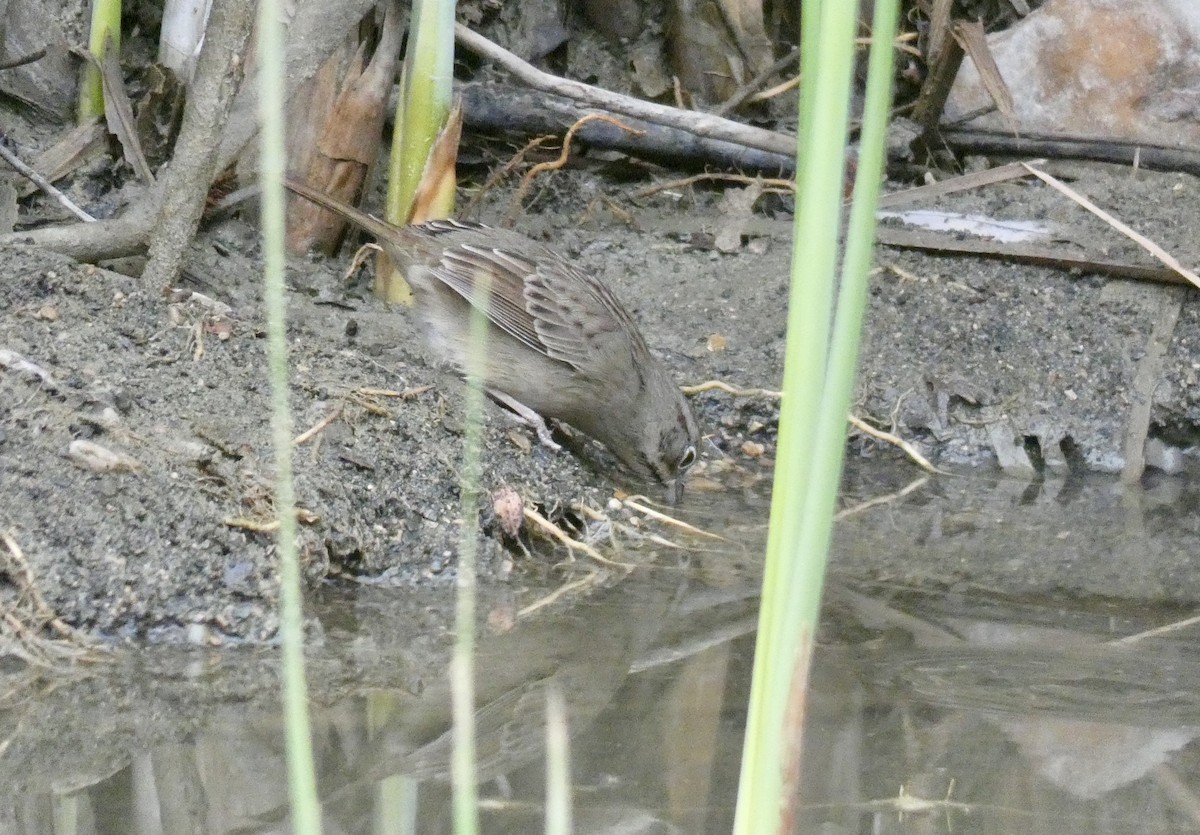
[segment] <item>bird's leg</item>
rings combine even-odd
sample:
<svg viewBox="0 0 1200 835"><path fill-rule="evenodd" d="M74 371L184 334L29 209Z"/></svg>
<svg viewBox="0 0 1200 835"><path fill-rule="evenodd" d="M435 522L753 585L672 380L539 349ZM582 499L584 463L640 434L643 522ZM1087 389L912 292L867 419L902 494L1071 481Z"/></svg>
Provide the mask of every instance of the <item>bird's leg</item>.
<svg viewBox="0 0 1200 835"><path fill-rule="evenodd" d="M516 416L534 429L541 443L555 452L561 451L562 447L552 439L551 432L542 416L532 409L509 396L494 389L488 389L489 395L512 411Z"/></svg>

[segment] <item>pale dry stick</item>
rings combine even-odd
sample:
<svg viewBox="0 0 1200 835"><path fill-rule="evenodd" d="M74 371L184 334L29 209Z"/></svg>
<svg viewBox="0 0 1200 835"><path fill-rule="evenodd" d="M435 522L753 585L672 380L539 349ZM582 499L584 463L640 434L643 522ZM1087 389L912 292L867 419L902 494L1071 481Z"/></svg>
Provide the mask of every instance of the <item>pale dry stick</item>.
<svg viewBox="0 0 1200 835"><path fill-rule="evenodd" d="M716 116L653 103L545 73L463 25L457 24L455 28L456 41L471 51L500 65L526 84L534 88L564 96L590 107L677 128L702 136L794 157L797 140L791 136L758 128Z"/></svg>
<svg viewBox="0 0 1200 835"><path fill-rule="evenodd" d="M686 104L681 82L677 75L672 75L672 90L676 108L681 111L686 112L688 111Z"/></svg>
<svg viewBox="0 0 1200 835"><path fill-rule="evenodd" d="M380 417L390 418L391 414L386 408L360 395L356 391L347 396L347 400L354 403L368 413Z"/></svg>
<svg viewBox="0 0 1200 835"><path fill-rule="evenodd" d="M92 643L80 633L68 625L56 615L39 591L31 569L20 547L11 532L0 532L0 539L8 550L20 574L22 591L29 594L35 606L37 617L44 619L46 624L61 636L87 644Z"/></svg>
<svg viewBox="0 0 1200 835"><path fill-rule="evenodd" d="M641 136L645 132L628 126L611 116L593 113L584 116L576 121L565 134L560 155L554 160L542 162L530 168L523 177L512 199L509 211L506 216L506 225L512 226L535 177L544 171L557 170L563 167L569 159L572 140L579 129L589 122L602 121L613 125L636 136Z"/></svg>
<svg viewBox="0 0 1200 835"><path fill-rule="evenodd" d="M772 398L781 398L783 392L779 391L759 388L745 389L737 388L720 380L710 380L694 385L680 387L684 394L690 396L712 390L722 391L736 397L749 397L760 396Z"/></svg>
<svg viewBox="0 0 1200 835"><path fill-rule="evenodd" d="M907 441L892 433L876 429L870 426L856 416L851 414L847 418L850 424L864 434L876 439L895 446L903 452L920 468L932 474L947 474L933 465L912 445Z"/></svg>
<svg viewBox="0 0 1200 835"><path fill-rule="evenodd" d="M757 92L771 78L788 67L798 59L800 52L799 47L793 47L788 53L773 64L760 72L753 78L740 86L736 91L712 112L719 116L725 116L734 111L743 103Z"/></svg>
<svg viewBox="0 0 1200 835"><path fill-rule="evenodd" d="M402 390L380 389L364 387L355 390L355 393L364 396L372 396L405 399L410 399L433 389L433 385L427 384Z"/></svg>
<svg viewBox="0 0 1200 835"><path fill-rule="evenodd" d="M1023 814L1027 816L1032 814L1028 810L992 805L976 804L953 801L950 798L955 783L952 778L946 797L941 800L932 800L909 794L902 784L897 797L851 803L823 803L805 804L804 809L877 809L885 811L895 811L901 816L908 814L922 814L931 812L955 810L969 814L982 809L1002 810Z"/></svg>
<svg viewBox="0 0 1200 835"><path fill-rule="evenodd" d="M922 280L916 274L906 270L894 263L890 262L882 265L880 269L894 273L901 282L910 283L917 283Z"/></svg>
<svg viewBox="0 0 1200 835"><path fill-rule="evenodd" d="M246 530L257 533L273 533L277 531L279 526L278 520L263 521L250 517L239 516L235 517L226 517L221 523L232 528ZM320 519L317 515L303 508L296 508L295 513L298 522L308 525L314 524Z"/></svg>
<svg viewBox="0 0 1200 835"><path fill-rule="evenodd" d="M327 415L310 428L293 439L293 446L300 446L310 440L341 417L343 410L343 405L338 405Z"/></svg>
<svg viewBox="0 0 1200 835"><path fill-rule="evenodd" d="M615 523L618 529L631 536L635 533L651 543L664 547L676 550L692 550L681 544L670 540L658 534L640 532L631 526L623 523Z"/></svg>
<svg viewBox="0 0 1200 835"><path fill-rule="evenodd" d="M790 180L773 178L763 179L735 173L708 172L653 185L641 189L631 194L634 199L642 198L669 189L686 187L698 182L709 181L723 181L750 184L758 182L763 184L765 193L769 192L778 193L785 192L795 194L795 183Z"/></svg>
<svg viewBox="0 0 1200 835"><path fill-rule="evenodd" d="M1029 176L1022 163L1012 163L982 171L968 173L917 187L902 190L882 195L877 204L879 209L899 206L922 199L931 199ZM1029 164L1036 165L1046 163L1044 159L1029 160Z"/></svg>
<svg viewBox="0 0 1200 835"><path fill-rule="evenodd" d="M1136 643L1145 639L1173 633L1195 625L1200 624L1200 614L1185 619L1110 641L1107 644L1116 646Z"/></svg>
<svg viewBox="0 0 1200 835"><path fill-rule="evenodd" d="M214 316L232 316L233 308L229 305L202 293L184 288L172 288L167 293L168 303L173 304L178 304L190 301L194 301L211 311Z"/></svg>
<svg viewBox="0 0 1200 835"><path fill-rule="evenodd" d="M1168 268L1200 289L1200 276L1182 266L1178 260L1152 241L1134 230L1097 206L1085 197L1051 175L1038 169L1027 163L1022 163L1023 167L1035 176L1095 215L1132 240L1156 258Z"/></svg>
<svg viewBox="0 0 1200 835"><path fill-rule="evenodd" d="M893 48L897 50L911 55L924 61L928 54L917 46L912 46L911 43L917 40L921 36L915 32L909 32L897 35L893 42ZM873 42L873 38L868 36L866 37L860 37L856 39L856 46L863 47L870 47Z"/></svg>
<svg viewBox="0 0 1200 835"><path fill-rule="evenodd" d="M778 84L753 94L748 100L752 103L757 103L762 102L783 94L799 86L802 77L798 74Z"/></svg>
<svg viewBox="0 0 1200 835"><path fill-rule="evenodd" d="M903 784L900 787L897 798L892 801L893 807L902 815L906 813L920 813L930 811L943 810L947 811L952 809L969 812L973 809L972 804L957 802L950 800L956 782L951 777L944 800L931 800L908 794Z"/></svg>
<svg viewBox="0 0 1200 835"><path fill-rule="evenodd" d="M598 570L593 569L582 578L565 584L561 586L553 592L528 605L517 611L516 616L518 620L522 618L527 617L535 612L552 604L570 592L595 583L601 574Z"/></svg>
<svg viewBox="0 0 1200 835"><path fill-rule="evenodd" d="M660 535L643 531L633 526L614 519L600 511L581 503L574 506L580 513L593 521L607 523L617 530L636 540L641 539L666 547L679 550L687 550L687 546L672 541Z"/></svg>
<svg viewBox="0 0 1200 835"><path fill-rule="evenodd" d="M223 520L223 524L228 527L236 529L245 530L255 533L273 533L278 530L279 524L278 520L267 521L263 521L247 517L228 517Z"/></svg>
<svg viewBox="0 0 1200 835"><path fill-rule="evenodd" d="M43 47L31 53L17 58L0 61L0 70L5 70L12 69L41 60L47 54L47 49Z"/></svg>
<svg viewBox="0 0 1200 835"><path fill-rule="evenodd" d="M602 194L589 202L579 220L580 226L591 222L595 210L598 205L602 205L606 208L622 223L631 228L635 228L635 219L632 213L619 205L614 200Z"/></svg>
<svg viewBox="0 0 1200 835"><path fill-rule="evenodd" d="M342 274L341 284L346 285L350 283L351 278L355 273L366 261L372 252L382 255L384 250L377 244L372 242L368 242L359 247L356 251L352 259L350 264Z"/></svg>
<svg viewBox="0 0 1200 835"><path fill-rule="evenodd" d="M911 444L898 436L869 426L853 414L847 416L848 422L858 430L876 439L897 447L919 467L933 474L947 474L935 467ZM682 387L682 391L689 396L709 390L718 390L739 397L761 396L775 398L782 398L782 392L765 389L739 389L719 380L711 380L700 384Z"/></svg>
<svg viewBox="0 0 1200 835"><path fill-rule="evenodd" d="M661 512L657 511L638 501L646 498L641 496L630 496L622 501L622 505L641 513L649 518L699 536L726 542L725 538L713 533L694 526L681 520Z"/></svg>
<svg viewBox="0 0 1200 835"><path fill-rule="evenodd" d="M15 154L8 149L3 141L4 135L0 132L0 154L10 166L38 186L41 190L54 199L80 220L88 223L95 222L96 219L74 203L65 194L37 172L18 158Z"/></svg>
<svg viewBox="0 0 1200 835"><path fill-rule="evenodd" d="M870 499L837 512L834 517L835 520L840 520L860 514L878 505L891 503L903 498L925 485L929 480L928 476L923 476L916 479L898 491L881 496L877 496Z"/></svg>
<svg viewBox="0 0 1200 835"><path fill-rule="evenodd" d="M597 562L607 566L625 569L628 573L638 566L630 564L617 562L605 557L589 545L572 538L555 525L532 508L526 507L523 511L524 518L534 524L566 547L573 554L575 550L578 550Z"/></svg>
<svg viewBox="0 0 1200 835"><path fill-rule="evenodd" d="M380 417L390 417L388 410L370 398L395 398L405 400L410 399L432 389L433 385L424 385L402 390L398 390L370 388L365 387L354 390L347 395L345 399L356 404L367 412Z"/></svg>

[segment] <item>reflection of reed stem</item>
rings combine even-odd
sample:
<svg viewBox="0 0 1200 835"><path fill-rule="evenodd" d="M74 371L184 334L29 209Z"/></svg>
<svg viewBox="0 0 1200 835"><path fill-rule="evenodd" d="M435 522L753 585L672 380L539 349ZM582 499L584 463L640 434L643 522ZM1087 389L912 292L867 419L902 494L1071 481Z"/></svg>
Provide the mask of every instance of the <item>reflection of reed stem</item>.
<svg viewBox="0 0 1200 835"><path fill-rule="evenodd" d="M477 527L479 494L481 486L481 452L488 323L485 307L472 305L470 309L470 329L465 367L467 387L464 402L465 434L461 480L461 533L459 553L456 605L456 636L451 673L453 712L453 783L455 831L459 833L474 833L478 830L474 706L475 699L474 666L478 534ZM482 269L475 278L483 299L491 297L490 275Z"/></svg>

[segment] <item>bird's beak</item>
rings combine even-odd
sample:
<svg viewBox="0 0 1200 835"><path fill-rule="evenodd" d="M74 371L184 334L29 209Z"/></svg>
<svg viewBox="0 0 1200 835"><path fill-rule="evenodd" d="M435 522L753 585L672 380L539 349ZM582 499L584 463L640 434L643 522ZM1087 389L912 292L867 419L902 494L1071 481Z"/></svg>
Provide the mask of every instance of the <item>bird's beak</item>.
<svg viewBox="0 0 1200 835"><path fill-rule="evenodd" d="M682 475L678 475L666 485L667 494L666 499L669 505L673 507L678 505L682 498L684 486L684 479Z"/></svg>

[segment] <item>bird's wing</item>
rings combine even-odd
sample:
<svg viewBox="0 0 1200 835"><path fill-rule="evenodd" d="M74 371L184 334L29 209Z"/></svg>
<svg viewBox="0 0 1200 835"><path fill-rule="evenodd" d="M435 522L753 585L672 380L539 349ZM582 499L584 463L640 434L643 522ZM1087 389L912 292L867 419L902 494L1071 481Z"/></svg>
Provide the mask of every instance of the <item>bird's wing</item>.
<svg viewBox="0 0 1200 835"><path fill-rule="evenodd" d="M439 266L433 271L436 277L478 309L482 309L493 324L528 347L550 358L578 368L583 367L607 337L621 333L621 320L629 317L611 295L572 265L548 251L532 257L503 248L470 243L451 246L444 250ZM489 282L490 303L485 306L483 284Z"/></svg>
<svg viewBox="0 0 1200 835"><path fill-rule="evenodd" d="M447 247L443 252L438 267L432 272L441 282L464 298L475 308L482 311L494 325L533 350L549 356L549 351L539 338L534 318L526 308L524 290L526 278L535 271L536 265L531 261L503 250L471 244L458 244Z"/></svg>
<svg viewBox="0 0 1200 835"><path fill-rule="evenodd" d="M629 339L641 339L626 312L606 289L569 263L563 261L555 264L539 264L539 269L527 278L524 289L526 308L534 319L536 332L552 357L577 367L613 349L623 341L622 332L627 331Z"/></svg>

